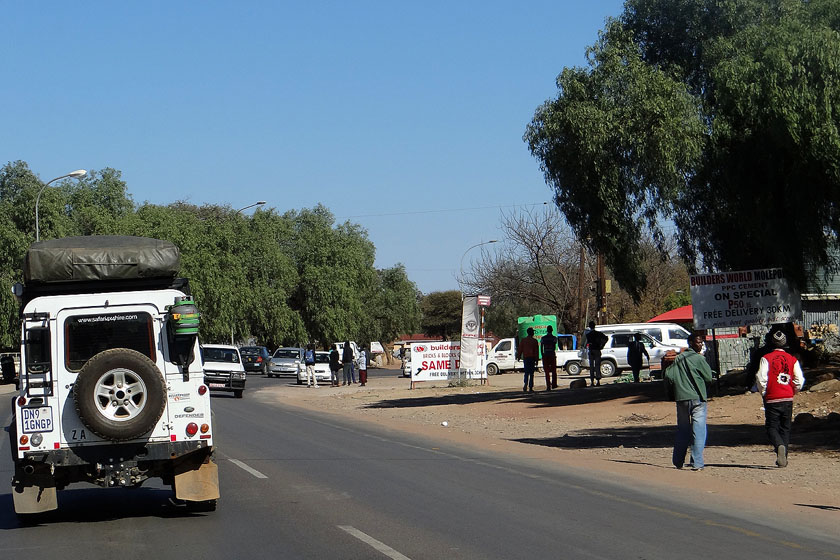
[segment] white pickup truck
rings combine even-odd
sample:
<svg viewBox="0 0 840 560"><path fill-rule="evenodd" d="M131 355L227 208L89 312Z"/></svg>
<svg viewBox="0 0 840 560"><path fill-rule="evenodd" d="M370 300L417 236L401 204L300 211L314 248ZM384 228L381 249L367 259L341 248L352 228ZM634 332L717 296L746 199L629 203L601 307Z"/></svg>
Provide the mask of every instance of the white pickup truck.
<svg viewBox="0 0 840 560"><path fill-rule="evenodd" d="M490 351L487 358L487 371L488 375L494 375L503 371L516 370L520 370L524 367L522 360L516 360L516 342L514 338L506 338L500 340ZM563 368L568 375L579 375L581 370L580 359L578 353L578 349L566 350L557 349L556 354L558 368Z"/></svg>

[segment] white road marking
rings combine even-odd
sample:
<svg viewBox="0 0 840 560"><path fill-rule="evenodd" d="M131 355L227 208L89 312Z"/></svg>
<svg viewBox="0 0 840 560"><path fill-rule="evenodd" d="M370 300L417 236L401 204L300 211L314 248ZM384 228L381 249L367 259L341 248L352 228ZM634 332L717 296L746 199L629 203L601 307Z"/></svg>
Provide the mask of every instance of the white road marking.
<svg viewBox="0 0 840 560"><path fill-rule="evenodd" d="M353 536L385 555L395 560L410 560L408 557L400 553L382 542L377 540L363 532L351 526L339 525L338 527Z"/></svg>
<svg viewBox="0 0 840 560"><path fill-rule="evenodd" d="M268 477L262 473L254 469L243 462L233 458L229 458L228 460L254 476L254 477L263 479L267 479Z"/></svg>

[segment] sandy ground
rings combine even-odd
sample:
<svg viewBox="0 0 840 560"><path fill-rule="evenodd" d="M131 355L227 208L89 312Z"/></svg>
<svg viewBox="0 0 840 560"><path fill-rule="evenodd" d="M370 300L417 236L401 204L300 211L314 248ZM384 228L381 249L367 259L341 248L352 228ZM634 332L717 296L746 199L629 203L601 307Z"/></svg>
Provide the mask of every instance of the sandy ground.
<svg viewBox="0 0 840 560"><path fill-rule="evenodd" d="M248 396L343 416L466 446L560 463L566 468L583 473L609 475L610 480L655 490L665 484L701 501L708 500L765 516L784 516L835 534L840 514L840 422L826 420L829 413L840 412L840 391L804 392L796 397L794 415L807 411L816 417L815 422L794 424L788 468L775 468L775 456L766 438L761 398L758 394L742 393L714 397L708 404L708 440L705 454L706 468L701 472L675 469L670 462L676 417L674 403L662 400L662 382L629 383L606 379L600 387L569 389L570 378L560 375L559 388L547 393L544 378L537 377L536 393L522 393L522 374L508 373L491 377L489 385L473 384L466 386L420 383L410 390L410 382L393 369L393 375L371 378L366 386L306 388L278 380L278 386L263 389Z"/></svg>

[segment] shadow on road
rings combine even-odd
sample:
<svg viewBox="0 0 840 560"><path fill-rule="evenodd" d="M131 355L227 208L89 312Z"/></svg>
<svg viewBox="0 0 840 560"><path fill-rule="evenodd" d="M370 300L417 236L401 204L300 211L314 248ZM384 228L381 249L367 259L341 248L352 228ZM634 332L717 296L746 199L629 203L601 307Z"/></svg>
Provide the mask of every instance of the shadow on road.
<svg viewBox="0 0 840 560"><path fill-rule="evenodd" d="M111 489L89 488L75 489L71 488L58 492L59 509L20 521L14 512L13 499L11 493L0 494L0 531L47 524L70 523L91 523L124 519L149 517L172 518L200 516L205 515L188 512L185 507L172 504L169 500L173 495L173 491L166 489Z"/></svg>

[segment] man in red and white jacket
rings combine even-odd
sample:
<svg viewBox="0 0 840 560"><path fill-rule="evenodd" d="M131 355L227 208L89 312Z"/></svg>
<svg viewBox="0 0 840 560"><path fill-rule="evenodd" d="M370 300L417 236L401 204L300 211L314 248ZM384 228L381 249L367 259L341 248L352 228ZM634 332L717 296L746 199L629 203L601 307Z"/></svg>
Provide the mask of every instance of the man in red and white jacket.
<svg viewBox="0 0 840 560"><path fill-rule="evenodd" d="M786 335L780 330L768 335L771 344L777 348L761 358L756 378L756 384L764 399L765 419L765 427L770 441L776 451L776 466L786 468L792 419L793 399L796 392L802 389L804 382L804 376L798 360L783 349L787 343Z"/></svg>

